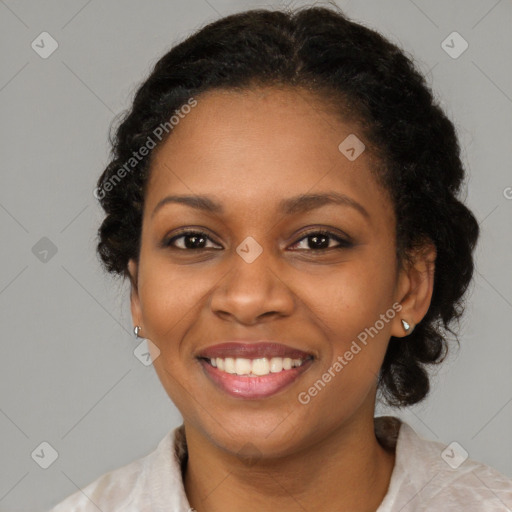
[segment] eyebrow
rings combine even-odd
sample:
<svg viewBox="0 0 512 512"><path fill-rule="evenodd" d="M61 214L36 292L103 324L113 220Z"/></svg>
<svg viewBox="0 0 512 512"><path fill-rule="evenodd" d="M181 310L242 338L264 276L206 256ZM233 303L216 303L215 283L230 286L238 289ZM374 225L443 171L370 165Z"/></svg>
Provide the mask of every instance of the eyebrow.
<svg viewBox="0 0 512 512"><path fill-rule="evenodd" d="M278 205L278 210L286 215L307 212L325 205L334 204L351 207L368 219L370 218L368 211L358 202L346 195L334 192L327 193L303 194L281 200ZM152 212L151 217L153 217L164 205L172 203L181 204L210 213L219 214L224 214L224 209L222 204L207 196L203 195L170 195L160 200Z"/></svg>

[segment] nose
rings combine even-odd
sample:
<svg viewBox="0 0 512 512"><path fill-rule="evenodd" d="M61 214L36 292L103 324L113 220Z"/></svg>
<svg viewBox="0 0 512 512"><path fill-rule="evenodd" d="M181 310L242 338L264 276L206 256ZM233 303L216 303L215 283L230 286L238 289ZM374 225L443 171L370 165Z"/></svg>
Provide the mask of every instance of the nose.
<svg viewBox="0 0 512 512"><path fill-rule="evenodd" d="M231 269L218 284L211 297L211 309L216 315L225 320L230 320L246 325L253 325L264 321L287 316L291 314L295 305L294 294L279 272L278 267L273 261L269 251L264 250L255 260L250 263L246 261L237 253L233 252Z"/></svg>

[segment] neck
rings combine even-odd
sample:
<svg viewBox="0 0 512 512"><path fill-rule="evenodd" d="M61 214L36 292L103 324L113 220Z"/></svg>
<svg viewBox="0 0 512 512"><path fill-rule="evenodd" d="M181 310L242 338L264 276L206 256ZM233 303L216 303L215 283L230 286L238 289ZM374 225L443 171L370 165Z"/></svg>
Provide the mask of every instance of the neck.
<svg viewBox="0 0 512 512"><path fill-rule="evenodd" d="M301 452L285 457L258 457L243 459L214 445L196 430L185 423L189 457L184 479L185 489L191 505L198 512L229 512L243 510L247 512L257 511L262 512L278 510L282 512L305 510L375 512L386 494L394 464L394 453L386 451L375 438L373 418L363 424L360 420L343 426Z"/></svg>

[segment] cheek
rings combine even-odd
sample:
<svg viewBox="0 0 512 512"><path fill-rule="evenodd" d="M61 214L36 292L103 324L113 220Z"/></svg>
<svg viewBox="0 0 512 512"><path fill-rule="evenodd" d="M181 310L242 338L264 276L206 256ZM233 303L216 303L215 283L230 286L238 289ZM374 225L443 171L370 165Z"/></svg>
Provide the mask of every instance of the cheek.
<svg viewBox="0 0 512 512"><path fill-rule="evenodd" d="M143 261L140 270L139 292L144 323L149 337L157 344L162 351L171 351L178 350L180 340L193 319L198 317L199 310L203 305L205 297L215 281L215 277L209 272L199 272L191 266L176 267L159 257L152 257L148 254Z"/></svg>
<svg viewBox="0 0 512 512"><path fill-rule="evenodd" d="M395 277L393 260L388 257L378 257L379 251L369 248L366 253L360 255L322 276L301 276L301 286L295 292L302 297L306 304L306 309L313 312L319 324L320 329L335 340L340 340L342 349L345 343L355 338L360 332L369 327L392 307L394 295Z"/></svg>
<svg viewBox="0 0 512 512"><path fill-rule="evenodd" d="M308 309L313 310L321 331L327 338L321 360L320 383L317 374L309 384L321 389L311 391L322 395L317 404L328 403L330 407L350 410L357 407L374 388L387 347L390 336L391 324L398 311L393 306L394 299L395 265L392 250L378 251L373 247L362 251L360 255L341 267L319 286L319 280L309 279L304 295L308 297ZM329 389L324 393L324 385Z"/></svg>

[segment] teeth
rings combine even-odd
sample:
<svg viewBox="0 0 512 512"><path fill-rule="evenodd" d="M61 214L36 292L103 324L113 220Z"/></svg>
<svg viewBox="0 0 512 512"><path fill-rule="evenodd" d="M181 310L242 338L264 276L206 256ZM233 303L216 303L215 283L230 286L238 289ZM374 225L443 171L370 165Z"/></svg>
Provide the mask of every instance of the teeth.
<svg viewBox="0 0 512 512"><path fill-rule="evenodd" d="M250 359L244 358L228 358L215 358L209 360L210 364L222 371L232 374L243 375L251 377L267 375L271 373L276 373L298 367L302 366L305 360L299 359L283 358L279 357L265 358Z"/></svg>
<svg viewBox="0 0 512 512"><path fill-rule="evenodd" d="M235 371L235 359L233 358L229 358L229 357L224 359L224 371L231 374L237 373Z"/></svg>
<svg viewBox="0 0 512 512"><path fill-rule="evenodd" d="M278 357L272 357L270 361L270 372L275 373L282 371L283 367L283 359Z"/></svg>
<svg viewBox="0 0 512 512"><path fill-rule="evenodd" d="M247 375L251 373L252 366L251 365L251 361L250 359L240 358L236 358L235 361L235 373L239 375Z"/></svg>
<svg viewBox="0 0 512 512"><path fill-rule="evenodd" d="M252 373L259 376L268 375L270 372L270 367L268 359L264 358L259 358L261 359L254 359L252 362Z"/></svg>

